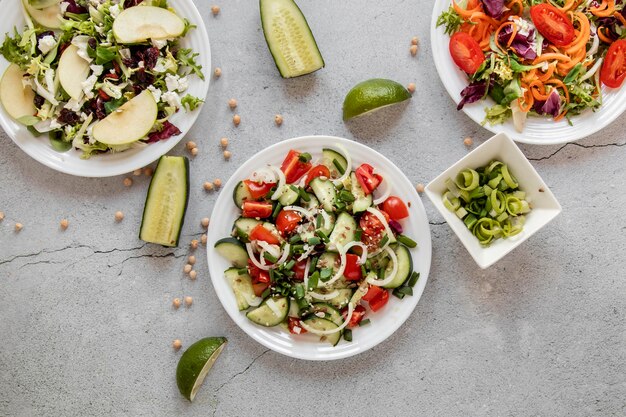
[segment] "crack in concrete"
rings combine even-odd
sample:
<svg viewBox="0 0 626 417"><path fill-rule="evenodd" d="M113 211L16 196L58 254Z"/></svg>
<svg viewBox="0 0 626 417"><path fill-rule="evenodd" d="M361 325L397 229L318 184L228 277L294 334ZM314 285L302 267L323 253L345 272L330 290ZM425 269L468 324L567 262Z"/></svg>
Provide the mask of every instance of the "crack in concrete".
<svg viewBox="0 0 626 417"><path fill-rule="evenodd" d="M547 160L551 158L570 145L576 146L580 148L587 149L595 148L616 147L621 147L626 146L626 142L624 143L614 143L594 145L586 145L574 142L570 142L565 144L559 148L551 154L547 156L539 158L528 158L529 160L534 161L538 161Z"/></svg>
<svg viewBox="0 0 626 417"><path fill-rule="evenodd" d="M17 269L20 270L28 266L36 265L41 264L55 265L59 264L63 264L65 262L56 262L52 260L43 260L41 261L29 262L22 265Z"/></svg>
<svg viewBox="0 0 626 417"><path fill-rule="evenodd" d="M91 246L87 245L80 245L72 246L72 245L61 248L51 250L43 249L39 252L28 254L23 254L14 256L6 260L0 261L0 266L10 263L18 259L35 257L44 254L52 254L68 250L77 249L82 249L84 248L89 249L95 254L108 254L116 252L129 252L141 249L145 247L148 243L145 243L140 246L132 248L122 248L124 249L115 248L108 250L99 250L95 249Z"/></svg>
<svg viewBox="0 0 626 417"><path fill-rule="evenodd" d="M429 221L429 225L436 226L438 226L443 225L447 223L446 221L441 222L437 222Z"/></svg>

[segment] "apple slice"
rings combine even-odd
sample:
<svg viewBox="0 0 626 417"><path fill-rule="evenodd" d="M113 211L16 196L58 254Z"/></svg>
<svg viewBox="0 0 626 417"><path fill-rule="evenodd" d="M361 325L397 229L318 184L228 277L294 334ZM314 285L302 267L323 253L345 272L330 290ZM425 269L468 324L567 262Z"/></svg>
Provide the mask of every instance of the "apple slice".
<svg viewBox="0 0 626 417"><path fill-rule="evenodd" d="M39 24L45 27L53 29L60 29L62 21L62 16L61 12L60 3L58 3L40 10L33 7L29 4L27 0L23 0L23 4L29 15Z"/></svg>
<svg viewBox="0 0 626 417"><path fill-rule="evenodd" d="M166 9L152 6L143 6L139 7L133 7L123 10L114 21L113 26L113 31L116 38L119 43L130 44L143 42L149 39L161 40L169 38L175 38L181 35L185 28L184 21L174 13Z"/></svg>
<svg viewBox="0 0 626 417"><path fill-rule="evenodd" d="M28 86L24 87L22 81L24 73L17 64L10 64L4 73L0 82L0 101L8 114L16 120L25 116L33 116L37 111L34 102L35 95L32 89Z"/></svg>
<svg viewBox="0 0 626 417"><path fill-rule="evenodd" d="M76 100L79 100L83 94L82 83L88 78L90 70L90 64L78 55L78 47L72 44L71 43L64 51L59 60L58 71L60 84L67 94L72 98Z"/></svg>
<svg viewBox="0 0 626 417"><path fill-rule="evenodd" d="M93 138L102 143L109 145L123 145L135 142L147 136L157 120L157 104L152 94L148 89L144 91L121 106L106 117L98 122L93 127L92 132Z"/></svg>
<svg viewBox="0 0 626 417"><path fill-rule="evenodd" d="M34 8L39 10L44 9L58 4L62 1L60 0L27 0L30 6Z"/></svg>

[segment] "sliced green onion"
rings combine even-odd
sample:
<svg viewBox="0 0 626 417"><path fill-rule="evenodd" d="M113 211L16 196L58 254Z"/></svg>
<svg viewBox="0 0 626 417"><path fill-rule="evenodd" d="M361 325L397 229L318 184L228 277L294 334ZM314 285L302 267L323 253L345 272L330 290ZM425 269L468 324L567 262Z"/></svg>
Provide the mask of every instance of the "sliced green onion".
<svg viewBox="0 0 626 417"><path fill-rule="evenodd" d="M289 240L290 243L293 244L300 242L301 242L301 236L298 234L294 234Z"/></svg>
<svg viewBox="0 0 626 417"><path fill-rule="evenodd" d="M389 240L389 238L387 234L385 234L379 243L379 247L384 247L387 243Z"/></svg>
<svg viewBox="0 0 626 417"><path fill-rule="evenodd" d="M285 264L284 265L284 269L287 270L291 270L295 265L295 260L291 259L290 261Z"/></svg>
<svg viewBox="0 0 626 417"><path fill-rule="evenodd" d="M238 273L238 275L243 275L248 273L248 269L246 268L242 268L237 271Z"/></svg>
<svg viewBox="0 0 626 417"><path fill-rule="evenodd" d="M322 268L320 272L320 278L322 281L326 281L331 278L331 277L333 274L333 269L331 268Z"/></svg>
<svg viewBox="0 0 626 417"><path fill-rule="evenodd" d="M270 295L271 291L269 287L266 290L265 289L261 295L261 298L264 299L268 297Z"/></svg>
<svg viewBox="0 0 626 417"><path fill-rule="evenodd" d="M311 291L318 287L319 279L320 275L318 271L316 271L309 277L308 284L308 291Z"/></svg>
<svg viewBox="0 0 626 417"><path fill-rule="evenodd" d="M345 202L351 202L355 201L355 198L353 194L352 193L345 190L343 190L339 192L339 195L338 195L341 200Z"/></svg>
<svg viewBox="0 0 626 417"><path fill-rule="evenodd" d="M406 246L409 248L415 248L417 245L417 243L408 237L404 235L401 234L396 237L397 241Z"/></svg>
<svg viewBox="0 0 626 417"><path fill-rule="evenodd" d="M272 219L274 219L274 221L277 217L282 208L282 206L280 203L276 203L276 205L273 211L272 215Z"/></svg>
<svg viewBox="0 0 626 417"><path fill-rule="evenodd" d="M321 239L318 237L311 237L307 242L310 246L314 246L319 244L321 243Z"/></svg>
<svg viewBox="0 0 626 417"><path fill-rule="evenodd" d="M403 286L397 288L393 290L392 294L401 299L405 296L411 296L413 295L413 291L411 287L409 286Z"/></svg>
<svg viewBox="0 0 626 417"><path fill-rule="evenodd" d="M329 238L327 237L325 233L320 230L316 230L315 234L323 240L321 241L328 242L329 242Z"/></svg>
<svg viewBox="0 0 626 417"><path fill-rule="evenodd" d="M363 326L367 325L371 323L371 320L369 319L363 319L363 320L359 322L359 326Z"/></svg>
<svg viewBox="0 0 626 417"><path fill-rule="evenodd" d="M297 299L301 299L304 297L305 293L305 291L303 285L299 284L295 286L295 298Z"/></svg>
<svg viewBox="0 0 626 417"><path fill-rule="evenodd" d="M310 195L302 188L298 187L298 192L301 199L306 202L309 202L311 199Z"/></svg>
<svg viewBox="0 0 626 417"><path fill-rule="evenodd" d="M278 259L278 258L274 256L268 252L267 251L263 253L263 257L267 260L272 263L276 263Z"/></svg>
<svg viewBox="0 0 626 417"><path fill-rule="evenodd" d="M350 329L344 329L343 332L343 336L344 340L348 342L352 342L352 330Z"/></svg>
<svg viewBox="0 0 626 417"><path fill-rule="evenodd" d="M420 276L420 273L414 271L408 281L407 286L412 287L414 287L418 280Z"/></svg>
<svg viewBox="0 0 626 417"><path fill-rule="evenodd" d="M340 174L343 175L345 174L345 170L343 166L339 163L337 159L335 157L332 162L335 167Z"/></svg>
<svg viewBox="0 0 626 417"><path fill-rule="evenodd" d="M305 163L310 161L312 158L311 154L309 153L304 153L300 154L299 157L298 157L300 161Z"/></svg>

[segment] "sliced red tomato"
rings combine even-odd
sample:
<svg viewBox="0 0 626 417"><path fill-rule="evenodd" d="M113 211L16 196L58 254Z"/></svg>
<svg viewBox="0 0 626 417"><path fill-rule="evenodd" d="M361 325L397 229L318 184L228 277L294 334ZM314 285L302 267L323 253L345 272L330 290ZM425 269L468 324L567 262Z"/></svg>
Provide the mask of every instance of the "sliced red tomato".
<svg viewBox="0 0 626 417"><path fill-rule="evenodd" d="M449 51L453 60L458 67L466 73L471 75L476 72L485 60L485 56L477 41L467 33L463 32L457 32L450 38L449 47Z"/></svg>
<svg viewBox="0 0 626 417"><path fill-rule="evenodd" d="M385 200L383 204L383 208L384 212L388 214L391 219L396 220L400 220L408 217L409 215L408 209L406 205L403 200L395 196L391 196Z"/></svg>
<svg viewBox="0 0 626 417"><path fill-rule="evenodd" d="M276 183L259 183L255 181L249 180L244 180L244 183L250 194L253 199L258 199L268 194L272 187L276 186Z"/></svg>
<svg viewBox="0 0 626 417"><path fill-rule="evenodd" d="M274 235L271 231L266 228L261 224L256 225L250 233L249 238L251 240L259 240L264 241L270 244L279 244L280 242L277 236Z"/></svg>
<svg viewBox="0 0 626 417"><path fill-rule="evenodd" d="M301 320L295 317L288 317L288 326L290 333L295 334L303 334L307 332L302 326L301 324Z"/></svg>
<svg viewBox="0 0 626 417"><path fill-rule="evenodd" d="M367 164L361 164L355 171L355 175L361 187L366 195L370 194L379 186L383 179L379 174L374 173L374 169L371 165Z"/></svg>
<svg viewBox="0 0 626 417"><path fill-rule="evenodd" d="M551 4L543 3L531 7L530 12L531 18L538 31L550 42L556 46L561 47L568 45L575 39L575 27L566 14Z"/></svg>
<svg viewBox="0 0 626 417"><path fill-rule="evenodd" d="M368 291L362 298L363 301L369 302L377 297L384 291L381 287L373 285L370 285Z"/></svg>
<svg viewBox="0 0 626 417"><path fill-rule="evenodd" d="M319 177L323 177L330 178L330 172L328 168L326 166L322 165L317 165L310 170L307 175L306 182L307 187L309 184L314 178Z"/></svg>
<svg viewBox="0 0 626 417"><path fill-rule="evenodd" d="M276 226L280 233L284 236L290 233L295 230L302 219L302 216L298 212L291 210L286 210L282 209L278 214L276 218Z"/></svg>
<svg viewBox="0 0 626 417"><path fill-rule="evenodd" d="M343 275L347 281L359 281L362 277L362 273L361 266L358 264L359 256L352 254L346 254L346 265L345 270Z"/></svg>
<svg viewBox="0 0 626 417"><path fill-rule="evenodd" d="M310 170L313 165L309 162L304 162L300 160L301 153L295 150L290 150L286 157L281 166L281 170L285 175L287 184L290 184L296 182Z"/></svg>
<svg viewBox="0 0 626 417"><path fill-rule="evenodd" d="M361 305L357 305L354 309L351 317L348 324L348 327L353 328L351 327L356 327L363 319L366 313L366 309L362 306ZM346 310L344 311L343 312L343 316L347 315L347 310Z"/></svg>
<svg viewBox="0 0 626 417"><path fill-rule="evenodd" d="M608 50L601 68L600 77L602 83L612 88L617 88L621 86L626 76L626 40L621 39L612 43Z"/></svg>
<svg viewBox="0 0 626 417"><path fill-rule="evenodd" d="M375 312L380 310L380 309L386 305L389 299L389 293L388 291L383 289L381 293L369 301L370 308Z"/></svg>
<svg viewBox="0 0 626 417"><path fill-rule="evenodd" d="M252 279L253 283L255 283L259 281L259 277L262 270L255 265L249 258L248 260L248 273Z"/></svg>
<svg viewBox="0 0 626 417"><path fill-rule="evenodd" d="M254 293L259 298L268 287L269 289L270 283L264 283L258 282L260 283L254 283L252 284Z"/></svg>
<svg viewBox="0 0 626 417"><path fill-rule="evenodd" d="M304 279L304 275L307 261L303 260L296 263L293 269L294 273L295 273L293 277L294 280L303 281Z"/></svg>
<svg viewBox="0 0 626 417"><path fill-rule="evenodd" d="M242 217L253 218L266 218L271 216L273 209L272 203L268 202L258 202L254 201L244 200L242 212Z"/></svg>
<svg viewBox="0 0 626 417"><path fill-rule="evenodd" d="M258 283L269 283L272 281L268 272L263 270L260 270L260 272L257 278Z"/></svg>

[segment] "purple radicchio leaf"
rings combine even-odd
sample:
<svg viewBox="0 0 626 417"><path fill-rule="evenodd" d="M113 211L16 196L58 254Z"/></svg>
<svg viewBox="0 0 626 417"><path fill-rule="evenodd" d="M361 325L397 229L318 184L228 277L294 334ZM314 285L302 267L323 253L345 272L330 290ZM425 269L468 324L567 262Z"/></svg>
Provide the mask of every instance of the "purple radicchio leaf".
<svg viewBox="0 0 626 417"><path fill-rule="evenodd" d="M486 95L487 91L487 81L476 81L471 83L460 92L462 98L457 107L457 110L461 110L465 104L473 103L482 99Z"/></svg>
<svg viewBox="0 0 626 417"><path fill-rule="evenodd" d="M518 56L524 59L533 60L537 57L534 45L535 32L532 28L527 35L521 34L518 30L511 44L511 46L515 51ZM503 46L508 44L513 31L512 25L508 25L500 31L498 35L498 44Z"/></svg>
<svg viewBox="0 0 626 417"><path fill-rule="evenodd" d="M500 19L504 10L504 0L481 0L485 13L489 16L495 19Z"/></svg>
<svg viewBox="0 0 626 417"><path fill-rule="evenodd" d="M546 101L535 101L533 108L538 114L546 115L548 114L555 118L560 114L561 106L561 99L556 89L553 89L550 95Z"/></svg>
<svg viewBox="0 0 626 417"><path fill-rule="evenodd" d="M163 128L161 131L157 131L149 134L148 137L147 143L153 143L162 140L168 139L173 136L179 135L181 132L177 127L168 121L163 122Z"/></svg>
<svg viewBox="0 0 626 417"><path fill-rule="evenodd" d="M392 219L390 219L388 223L391 229L397 234L401 234L403 233L403 229L401 224L397 221Z"/></svg>
<svg viewBox="0 0 626 417"><path fill-rule="evenodd" d="M64 0L64 2L68 4L68 6L66 10L66 12L70 13L79 14L83 14L88 13L88 10L81 6L77 4L75 0Z"/></svg>

